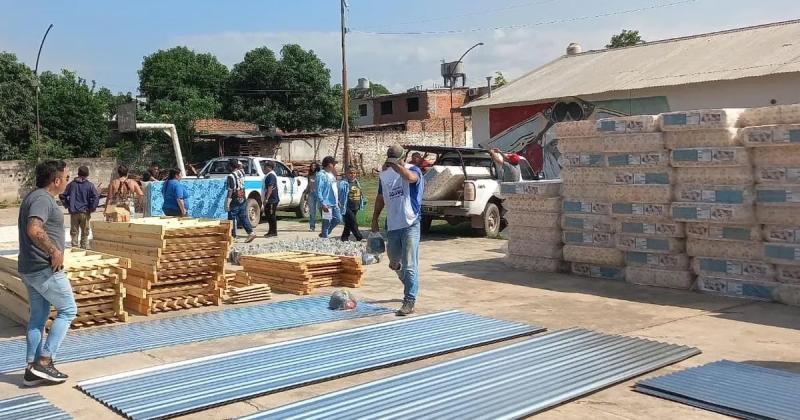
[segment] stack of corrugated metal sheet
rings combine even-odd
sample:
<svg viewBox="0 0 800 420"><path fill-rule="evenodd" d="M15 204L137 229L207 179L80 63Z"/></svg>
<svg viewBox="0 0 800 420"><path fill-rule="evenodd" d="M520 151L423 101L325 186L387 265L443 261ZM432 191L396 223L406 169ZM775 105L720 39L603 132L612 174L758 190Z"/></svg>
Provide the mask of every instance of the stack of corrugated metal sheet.
<svg viewBox="0 0 800 420"><path fill-rule="evenodd" d="M504 198L504 206L507 210L506 217L508 223L507 234L509 239L506 262L513 267L536 271L557 272L563 269L562 231L559 225L559 218L561 210L561 180L536 181L501 184L501 192Z"/></svg>
<svg viewBox="0 0 800 420"><path fill-rule="evenodd" d="M29 394L27 395L0 400L0 419L9 420L69 420L73 418L70 415L55 406L39 394Z"/></svg>

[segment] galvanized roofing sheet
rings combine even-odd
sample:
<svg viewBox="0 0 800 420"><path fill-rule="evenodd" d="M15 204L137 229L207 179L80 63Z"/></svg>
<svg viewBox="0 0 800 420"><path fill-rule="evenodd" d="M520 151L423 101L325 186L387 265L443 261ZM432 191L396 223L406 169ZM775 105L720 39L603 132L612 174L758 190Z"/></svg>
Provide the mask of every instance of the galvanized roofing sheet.
<svg viewBox="0 0 800 420"><path fill-rule="evenodd" d="M486 352L380 380L252 415L244 419L335 419L339 418L370 419L512 419L530 415L597 390L698 354L699 349L630 337L608 335L581 329L569 329L534 338Z"/></svg>
<svg viewBox="0 0 800 420"><path fill-rule="evenodd" d="M454 311L450 311L357 328L198 359L159 366L78 383L78 388L109 407L130 418L141 419L168 417L332 378L427 357L464 348L535 333L544 330L539 327L503 321Z"/></svg>
<svg viewBox="0 0 800 420"><path fill-rule="evenodd" d="M679 402L736 417L750 419L800 419L800 375L790 372L760 367L753 365L723 360L636 383L635 390L644 393Z"/></svg>
<svg viewBox="0 0 800 420"><path fill-rule="evenodd" d="M22 396L0 400L0 419L7 420L62 420L73 419L70 415L51 404L50 402L39 394L30 394Z"/></svg>
<svg viewBox="0 0 800 420"><path fill-rule="evenodd" d="M361 302L356 309L349 311L337 311L328 309L328 296L308 298L214 311L141 322L84 330L70 331L63 342L57 357L59 363L90 359L194 342L267 331L291 328L312 324L359 318L390 313L389 309ZM25 369L25 337L0 341L0 373Z"/></svg>
<svg viewBox="0 0 800 420"><path fill-rule="evenodd" d="M467 103L465 108L557 99L573 96L724 80L800 71L800 20L783 22L647 43L625 48L590 51L571 56L565 55L523 76L500 89L494 91L491 97Z"/></svg>

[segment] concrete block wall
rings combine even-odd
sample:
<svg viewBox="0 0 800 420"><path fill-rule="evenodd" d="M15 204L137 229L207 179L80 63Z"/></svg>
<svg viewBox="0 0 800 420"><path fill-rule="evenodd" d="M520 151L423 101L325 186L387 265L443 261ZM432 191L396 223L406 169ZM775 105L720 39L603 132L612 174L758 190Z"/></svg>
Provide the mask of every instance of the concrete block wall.
<svg viewBox="0 0 800 420"><path fill-rule="evenodd" d="M20 201L30 190L33 185L33 168L25 161L0 161L0 202L12 203ZM81 158L75 159L67 160L67 164L70 171L73 176L77 175L78 167L85 165L89 167L90 173L90 180L97 185L102 184L103 187L107 187L110 181L116 174L116 170L117 162L115 158Z"/></svg>

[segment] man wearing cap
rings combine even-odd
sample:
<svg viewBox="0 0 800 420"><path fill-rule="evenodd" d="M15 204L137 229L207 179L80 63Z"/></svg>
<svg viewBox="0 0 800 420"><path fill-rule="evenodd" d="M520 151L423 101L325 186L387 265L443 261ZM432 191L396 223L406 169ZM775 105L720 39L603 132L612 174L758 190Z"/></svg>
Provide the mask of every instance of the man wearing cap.
<svg viewBox="0 0 800 420"><path fill-rule="evenodd" d="M395 270L404 287L404 297L402 306L397 312L398 317L413 314L418 288L418 256L420 237L421 204L424 187L424 177L419 167L401 161L404 149L398 145L392 145L387 152L387 159L379 176L380 182L372 222L372 232L379 232L378 220L385 206L387 213L386 225L387 235L387 251L390 267Z"/></svg>
<svg viewBox="0 0 800 420"><path fill-rule="evenodd" d="M498 180L502 182L517 182L521 180L521 170L519 166L520 160L520 156L516 153L510 153L506 155L501 152L500 149L495 148L489 151L494 162Z"/></svg>
<svg viewBox="0 0 800 420"><path fill-rule="evenodd" d="M322 162L322 170L318 172L316 176L317 190L317 200L322 210L323 219L322 222L322 230L319 236L322 238L328 238L333 229L339 224L342 218L340 209L336 179L336 170L335 165L338 163L333 156L326 156Z"/></svg>

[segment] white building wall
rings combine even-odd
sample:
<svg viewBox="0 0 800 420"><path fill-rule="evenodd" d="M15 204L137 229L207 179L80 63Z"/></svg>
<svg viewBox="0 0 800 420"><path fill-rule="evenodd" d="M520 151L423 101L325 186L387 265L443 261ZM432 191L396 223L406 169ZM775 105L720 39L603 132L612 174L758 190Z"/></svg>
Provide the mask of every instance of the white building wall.
<svg viewBox="0 0 800 420"><path fill-rule="evenodd" d="M356 114L358 116L355 123L357 127L373 125L374 123L374 117L373 102L370 98L370 100L352 100L352 109ZM360 105L366 104L367 114L366 116L361 116L360 111Z"/></svg>

